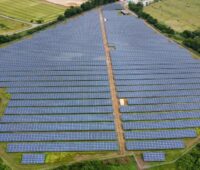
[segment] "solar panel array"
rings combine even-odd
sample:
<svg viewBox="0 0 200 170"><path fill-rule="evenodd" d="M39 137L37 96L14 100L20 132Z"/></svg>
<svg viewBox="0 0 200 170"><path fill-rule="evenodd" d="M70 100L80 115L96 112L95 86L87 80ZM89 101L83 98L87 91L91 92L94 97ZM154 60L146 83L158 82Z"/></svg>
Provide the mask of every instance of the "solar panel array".
<svg viewBox="0 0 200 170"><path fill-rule="evenodd" d="M45 154L24 154L22 155L22 159L21 163L24 164L44 164L45 162Z"/></svg>
<svg viewBox="0 0 200 170"><path fill-rule="evenodd" d="M92 11L67 22L36 34L30 39L26 39L0 49L0 59L1 63L0 74L0 87L6 87L11 96L11 100L3 116L0 120L0 142L12 143L8 145L8 152L29 152L66 151L97 151L118 150L113 114L112 104L108 79L102 36L98 11ZM41 160L36 156L24 155L22 163L37 163Z"/></svg>
<svg viewBox="0 0 200 170"><path fill-rule="evenodd" d="M195 129L190 129L200 127L200 82L199 78L200 68L200 61L192 59L188 51L179 46L175 43L146 26L144 22L140 19L131 15L118 15L118 11L112 9L103 11L104 16L107 20L105 21L108 40L110 47L110 52L118 98L126 100L125 105L120 106L122 124L124 131L124 135L127 150L152 150L175 149L180 149L185 147L184 143L182 139L187 138L193 138L197 136ZM144 161L164 161L164 153L155 154L145 153Z"/></svg>
<svg viewBox="0 0 200 170"><path fill-rule="evenodd" d="M161 161L165 161L165 153L163 152L145 152L144 151L143 156L144 161L151 162L156 162L154 161L158 162Z"/></svg>

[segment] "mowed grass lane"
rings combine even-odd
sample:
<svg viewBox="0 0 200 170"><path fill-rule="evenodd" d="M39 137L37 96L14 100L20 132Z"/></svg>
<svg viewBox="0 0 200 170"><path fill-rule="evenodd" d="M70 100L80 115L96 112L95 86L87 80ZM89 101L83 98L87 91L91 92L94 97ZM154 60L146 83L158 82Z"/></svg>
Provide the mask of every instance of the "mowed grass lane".
<svg viewBox="0 0 200 170"><path fill-rule="evenodd" d="M21 22L16 21L6 18L0 16L0 35L9 34L10 34L14 33L23 29L29 28L32 25Z"/></svg>
<svg viewBox="0 0 200 170"><path fill-rule="evenodd" d="M154 3L149 6L145 7L144 11L148 13L161 22L166 24L167 25L168 25L177 31L191 30L191 31L195 30L200 29L200 0L161 0L160 2Z"/></svg>
<svg viewBox="0 0 200 170"><path fill-rule="evenodd" d="M48 22L53 20L56 19L59 14L63 14L65 9L65 7L49 3L44 0L1 0L0 3L0 15L3 15L19 19L25 21L32 22L30 21L44 20L44 22Z"/></svg>

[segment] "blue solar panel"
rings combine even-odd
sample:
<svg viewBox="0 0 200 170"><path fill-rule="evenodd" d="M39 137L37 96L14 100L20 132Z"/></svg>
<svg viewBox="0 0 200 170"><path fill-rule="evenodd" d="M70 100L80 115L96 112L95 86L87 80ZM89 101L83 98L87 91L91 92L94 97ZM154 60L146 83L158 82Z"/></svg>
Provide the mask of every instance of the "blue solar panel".
<svg viewBox="0 0 200 170"><path fill-rule="evenodd" d="M169 149L181 149L185 147L185 145L183 141L181 140L156 140L152 141L132 141L126 142L126 146L127 150L152 150Z"/></svg>
<svg viewBox="0 0 200 170"><path fill-rule="evenodd" d="M20 163L25 164L44 164L45 162L45 154L23 154L22 157L22 162Z"/></svg>
<svg viewBox="0 0 200 170"><path fill-rule="evenodd" d="M118 85L117 90L121 92L122 91L126 92L143 91L158 91L175 90L179 90L200 89L199 84L180 84L178 85L174 84L171 84L167 85L156 85L152 86L152 85L134 86L119 86Z"/></svg>
<svg viewBox="0 0 200 170"><path fill-rule="evenodd" d="M85 122L102 121L104 122L109 121L113 121L113 114L76 114L70 115L70 114L68 115L4 115L0 120L0 122L8 122L6 123L13 122L19 123L22 122Z"/></svg>
<svg viewBox="0 0 200 170"><path fill-rule="evenodd" d="M167 104L172 103L170 104L179 103L196 103L200 102L200 97L196 96L189 96L185 97L165 97L161 98L163 97L155 98L129 98L128 100L128 104L130 105L145 104L149 105L147 104Z"/></svg>
<svg viewBox="0 0 200 170"><path fill-rule="evenodd" d="M123 112L134 112L132 113L139 112L151 112L168 111L180 111L195 110L199 110L200 108L200 107L199 103L188 103L186 104L167 104L151 105L139 105L125 106L121 106L120 111Z"/></svg>
<svg viewBox="0 0 200 170"><path fill-rule="evenodd" d="M6 109L5 114L72 114L87 113L112 113L113 109L112 106L97 106L93 107L15 107L10 107Z"/></svg>
<svg viewBox="0 0 200 170"><path fill-rule="evenodd" d="M115 132L67 132L47 133L43 133L39 132L41 133L16 133L18 134L12 133L0 133L0 142L21 142L28 141L32 142L37 141L69 141L80 140L78 141L85 140L116 140L116 136Z"/></svg>
<svg viewBox="0 0 200 170"><path fill-rule="evenodd" d="M122 114L122 118L124 121L131 120L160 120L183 119L196 118L200 118L200 112L197 112L192 111L188 112L176 112L160 113L146 113L142 114L144 113L136 114L128 114L130 113L126 114Z"/></svg>
<svg viewBox="0 0 200 170"><path fill-rule="evenodd" d="M114 130L115 128L114 123L112 122L96 122L92 123L30 123L20 123L22 124L16 123L4 124L0 124L0 132L23 132L46 131L48 132L53 131L81 131L88 130L92 131L103 130Z"/></svg>
<svg viewBox="0 0 200 170"><path fill-rule="evenodd" d="M109 85L108 81L65 81L53 82L44 81L40 82L0 82L0 86L3 87L61 87L65 86L70 87L79 87L88 86L86 87L93 86L107 86Z"/></svg>
<svg viewBox="0 0 200 170"><path fill-rule="evenodd" d="M144 161L149 162L156 162L165 161L165 153L163 152L145 152L144 151L143 156Z"/></svg>
<svg viewBox="0 0 200 170"><path fill-rule="evenodd" d="M193 138L197 136L196 131L194 130L164 130L160 131L144 131L140 132L136 131L129 131L125 132L125 138L128 139L162 139L179 138Z"/></svg>
<svg viewBox="0 0 200 170"><path fill-rule="evenodd" d="M10 97L14 100L15 98L15 100L20 99L99 99L110 98L110 93L31 93L23 94L25 93L20 93L18 94L14 94Z"/></svg>
<svg viewBox="0 0 200 170"><path fill-rule="evenodd" d="M87 99L89 100L11 100L8 105L10 107L14 107L18 106L21 107L25 107L30 106L28 107L38 106L36 107L45 106L69 106L67 107L74 106L78 106L76 107L85 106L103 106L112 105L111 99L95 99L91 100Z"/></svg>
<svg viewBox="0 0 200 170"><path fill-rule="evenodd" d="M65 93L63 92L71 93L75 93L77 92L82 93L80 92L84 93L84 92L88 93L103 92L108 92L108 94L110 90L108 86L99 86L101 87L95 86L97 87L58 87L60 88L54 87L31 87L27 88L29 87L23 88L9 88L8 91L10 93L53 93L51 92L56 93Z"/></svg>
<svg viewBox="0 0 200 170"><path fill-rule="evenodd" d="M199 96L200 94L200 90L184 90L180 91L147 91L133 92L129 93L131 92L119 92L118 95L120 98L126 97L128 98L141 97L166 97L173 96L171 97L175 96L173 97L182 96Z"/></svg>
<svg viewBox="0 0 200 170"><path fill-rule="evenodd" d="M65 142L45 143L40 142L36 143L19 143L21 144L16 143L12 144L8 144L7 148L7 152L55 152L74 151L113 151L118 150L118 147L117 142Z"/></svg>
<svg viewBox="0 0 200 170"><path fill-rule="evenodd" d="M178 120L174 121L163 121L157 122L159 121L153 122L124 122L123 124L123 128L127 130L130 129L163 129L170 128L168 129L179 128L183 128L196 127L200 127L200 120Z"/></svg>

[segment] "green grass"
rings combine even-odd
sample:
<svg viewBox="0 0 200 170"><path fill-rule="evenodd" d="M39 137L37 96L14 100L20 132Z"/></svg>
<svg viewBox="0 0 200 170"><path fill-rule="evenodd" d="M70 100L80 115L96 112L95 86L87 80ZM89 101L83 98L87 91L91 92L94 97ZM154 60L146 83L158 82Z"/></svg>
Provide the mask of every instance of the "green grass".
<svg viewBox="0 0 200 170"><path fill-rule="evenodd" d="M30 27L30 25L25 23L16 21L2 17L0 15L0 35L7 34L11 34L15 32L19 31L23 29L25 29L29 27Z"/></svg>
<svg viewBox="0 0 200 170"><path fill-rule="evenodd" d="M0 89L0 117L3 115L4 111L7 106L8 103L10 99L10 95L6 93L6 90L1 88Z"/></svg>
<svg viewBox="0 0 200 170"><path fill-rule="evenodd" d="M200 14L199 16L200 10L200 1L198 0L161 0L160 2L154 3L144 8L144 11L148 13L161 22L171 27L175 30L177 31L192 30L190 31L195 30L200 28Z"/></svg>
<svg viewBox="0 0 200 170"><path fill-rule="evenodd" d="M0 15L3 15L18 19L25 21L31 22L32 21L43 20L44 22L48 22L56 19L59 14L63 14L64 13L65 7L64 7L49 3L44 0L1 0L0 3Z"/></svg>

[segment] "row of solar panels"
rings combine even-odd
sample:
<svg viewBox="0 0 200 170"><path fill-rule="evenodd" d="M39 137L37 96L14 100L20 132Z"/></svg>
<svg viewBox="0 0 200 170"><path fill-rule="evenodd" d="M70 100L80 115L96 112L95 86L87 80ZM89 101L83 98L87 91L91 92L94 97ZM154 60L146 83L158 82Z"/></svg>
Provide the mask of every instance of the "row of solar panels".
<svg viewBox="0 0 200 170"><path fill-rule="evenodd" d="M104 132L62 132L52 133L54 132L48 133L0 133L0 142L23 142L27 141L31 142L38 141L71 141L80 140L78 141L85 140L116 140L116 136L115 132L110 132L106 131ZM193 138L197 136L195 130L163 130L161 131L126 131L125 134L125 139L129 140L136 139L162 139L189 138Z"/></svg>
<svg viewBox="0 0 200 170"><path fill-rule="evenodd" d="M182 119L193 119L200 118L200 112L196 111L182 112L178 111L180 112L171 112L157 113L159 112L151 113L141 113L137 114L123 113L122 116L122 120L127 121L132 121L149 120L165 120Z"/></svg>
<svg viewBox="0 0 200 170"><path fill-rule="evenodd" d="M128 104L131 105L141 105L158 104L167 104L172 103L170 104L179 103L198 103L200 102L200 98L197 96L188 96L186 97L165 97L161 98L163 97L155 98L129 98L128 100Z"/></svg>
<svg viewBox="0 0 200 170"><path fill-rule="evenodd" d="M60 88L52 87L32 87L10 88L9 87L8 92L13 94L14 93L53 93L71 93L85 93L83 92L90 93L101 92L105 92L109 93L110 90L108 86L99 86L94 87L58 87Z"/></svg>
<svg viewBox="0 0 200 170"><path fill-rule="evenodd" d="M34 82L34 81L32 82L0 82L0 86L3 87L48 87L46 86L51 87L75 87L92 86L107 86L109 85L108 81L56 81L58 82L53 81L47 82L49 81L40 81Z"/></svg>
<svg viewBox="0 0 200 170"><path fill-rule="evenodd" d="M66 76L41 76L39 77L35 76L19 77L1 77L0 80L2 82L6 81L7 82L21 82L26 81L30 82L35 81L33 82L40 81L104 81L108 80L108 79L107 75L103 76L100 75L96 76L70 76L64 75Z"/></svg>
<svg viewBox="0 0 200 170"><path fill-rule="evenodd" d="M106 121L112 122L113 120L113 114L73 114L61 115L58 114L54 115L5 115L0 119L0 123L25 123L27 122L32 123L37 122L52 122L56 123L61 122L108 122Z"/></svg>
<svg viewBox="0 0 200 170"><path fill-rule="evenodd" d="M40 142L36 143L18 143L8 144L7 148L7 152L56 152L75 151L105 151L103 150L110 151L114 151L118 150L118 146L117 142L55 142L47 143Z"/></svg>
<svg viewBox="0 0 200 170"><path fill-rule="evenodd" d="M24 99L28 100L35 99L41 100L42 99L71 99L69 100L78 99L109 99L110 97L110 93L100 93L96 92L98 93L20 93L12 94L12 97L11 95L12 100L20 100Z"/></svg>
<svg viewBox="0 0 200 170"><path fill-rule="evenodd" d="M120 111L125 113L129 113L146 112L157 112L174 111L185 111L196 110L200 110L200 104L198 103L185 103L183 104L164 104L148 105L139 105L125 106L121 106Z"/></svg>
<svg viewBox="0 0 200 170"><path fill-rule="evenodd" d="M112 150L110 151L118 150L118 147L117 142L54 142L49 143L47 142L40 142L36 143L16 143L8 144L7 148L7 152L54 152L75 151L91 151ZM158 140L156 141L132 141L126 142L126 146L127 150L147 150L166 149L181 149L185 147L184 141L180 140Z"/></svg>
<svg viewBox="0 0 200 170"><path fill-rule="evenodd" d="M42 106L49 107L53 107L53 106L57 107L64 106L70 107L75 106L79 107L84 106L93 106L91 107L98 106L111 106L112 104L111 99L88 99L86 100L11 100L8 105L8 107L44 107Z"/></svg>
<svg viewBox="0 0 200 170"><path fill-rule="evenodd" d="M93 141L100 140L116 140L116 136L115 132L66 132L48 133L43 133L39 132L41 133L0 133L0 142L22 142L27 141L31 142L38 141L72 141L79 140L77 141L86 140L95 140Z"/></svg>
<svg viewBox="0 0 200 170"><path fill-rule="evenodd" d="M16 108L10 107L6 109L5 114L75 114L84 113L89 114L89 113L93 114L98 113L112 113L113 111L113 110L112 106L97 106L93 107L18 107Z"/></svg>
<svg viewBox="0 0 200 170"><path fill-rule="evenodd" d="M115 130L115 127L113 122L96 122L86 123L82 122L84 123L12 123L6 124L4 123L0 124L0 132L34 132L41 131L39 132L45 131L49 132L58 131L94 131L111 130Z"/></svg>

